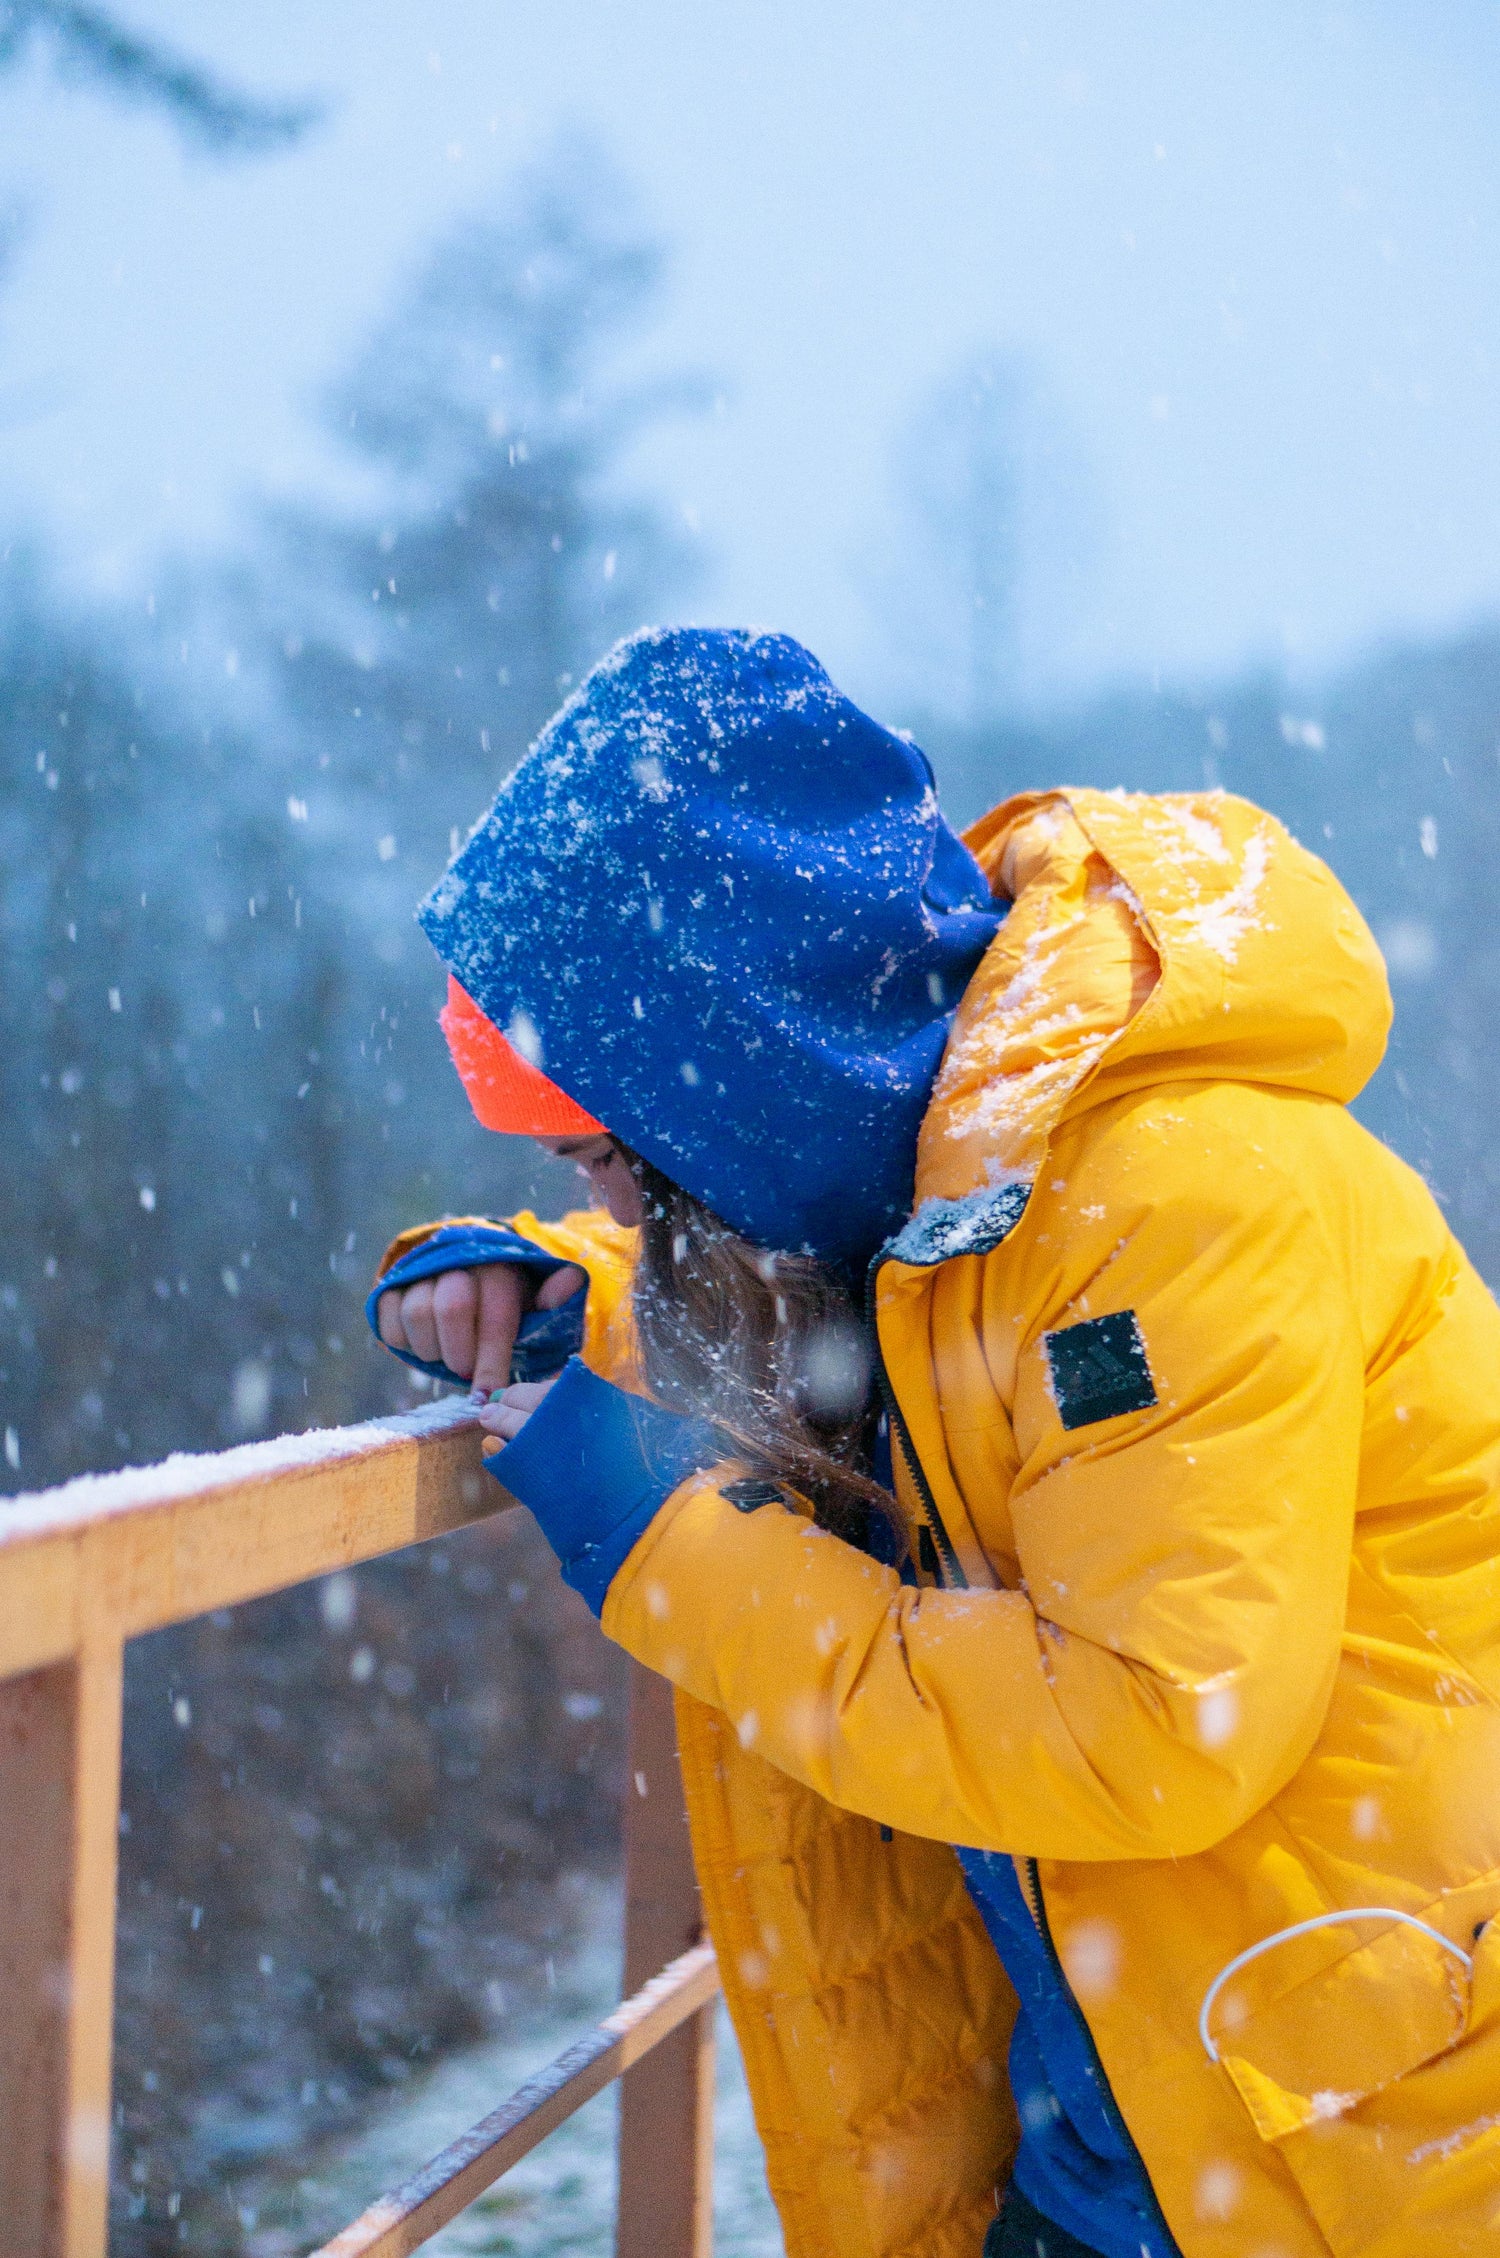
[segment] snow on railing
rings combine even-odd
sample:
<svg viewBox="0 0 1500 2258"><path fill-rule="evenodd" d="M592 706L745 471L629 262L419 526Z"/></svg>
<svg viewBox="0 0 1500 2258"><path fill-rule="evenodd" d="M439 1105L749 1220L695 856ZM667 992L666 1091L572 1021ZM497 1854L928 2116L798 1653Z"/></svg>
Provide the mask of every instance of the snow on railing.
<svg viewBox="0 0 1500 2258"><path fill-rule="evenodd" d="M452 1399L403 1415L100 1476L0 1503L0 2141L0 2206L5 2249L37 2258L106 2258L123 1642L458 1529L509 1502L481 1468L478 1425L469 1403ZM626 1979L635 1996L543 2073L326 2247L326 2258L393 2258L413 2251L603 2086L637 2064L622 2091L617 2258L709 2258L713 2011L718 1984L711 1948L700 1943L668 1688L639 1671L632 1678L630 1779L625 1811Z"/></svg>

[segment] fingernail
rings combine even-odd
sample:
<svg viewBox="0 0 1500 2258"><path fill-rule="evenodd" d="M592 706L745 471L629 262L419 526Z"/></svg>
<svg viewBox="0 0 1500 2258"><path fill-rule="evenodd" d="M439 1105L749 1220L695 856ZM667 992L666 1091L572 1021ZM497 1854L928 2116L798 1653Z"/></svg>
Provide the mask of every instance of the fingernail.
<svg viewBox="0 0 1500 2258"><path fill-rule="evenodd" d="M503 1401L506 1390L498 1388L489 1393L485 1400L491 1404Z"/></svg>

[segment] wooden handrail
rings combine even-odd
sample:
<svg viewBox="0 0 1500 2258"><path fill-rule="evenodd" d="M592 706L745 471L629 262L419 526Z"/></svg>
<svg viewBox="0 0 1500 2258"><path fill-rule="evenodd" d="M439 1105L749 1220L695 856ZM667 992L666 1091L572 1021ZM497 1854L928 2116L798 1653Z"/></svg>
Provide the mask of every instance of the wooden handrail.
<svg viewBox="0 0 1500 2258"><path fill-rule="evenodd" d="M0 1679L75 1655L97 1629L118 1641L275 1591L454 1529L511 1501L482 1471L476 1412L466 1400L449 1399L414 1412L350 1427L250 1444L215 1455L173 1457L160 1466L74 1480L52 1491L12 1499L0 1507Z"/></svg>
<svg viewBox="0 0 1500 2258"><path fill-rule="evenodd" d="M477 1416L467 1401L449 1399L409 1414L71 1482L53 1491L0 1502L0 1991L0 2203L4 2248L34 2258L106 2258L116 1865L124 1640L445 1534L514 1502L483 1470ZM644 1988L555 2066L562 2074L533 2102L528 2087L384 2203L397 2206L371 2241L368 2214L328 2249L408 2253L608 2080L641 2061L625 2090L628 2118L651 2116L657 2178L647 2187L621 2169L618 2258L709 2258L714 1960L698 1936L697 1904L671 1729L670 1688L637 1670L632 1679L630 1778L625 1810L627 1981ZM653 1985L644 1975L679 1954Z"/></svg>

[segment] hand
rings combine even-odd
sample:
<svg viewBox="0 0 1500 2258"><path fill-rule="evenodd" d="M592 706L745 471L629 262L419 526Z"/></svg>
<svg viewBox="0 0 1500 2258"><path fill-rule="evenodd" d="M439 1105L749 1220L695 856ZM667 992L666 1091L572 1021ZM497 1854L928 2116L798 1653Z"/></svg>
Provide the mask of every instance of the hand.
<svg viewBox="0 0 1500 2258"><path fill-rule="evenodd" d="M577 1265L566 1264L535 1287L532 1272L505 1263L448 1271L381 1295L376 1307L379 1338L390 1348L409 1351L425 1362L441 1362L471 1383L474 1400L483 1402L508 1380L516 1338L523 1320L532 1308L550 1309L566 1301L587 1282L587 1273Z"/></svg>
<svg viewBox="0 0 1500 2258"><path fill-rule="evenodd" d="M486 1439L481 1446L483 1456L489 1458L518 1434L526 1421L561 1375L556 1373L539 1382L513 1384L498 1395L497 1400L487 1403L480 1416L480 1423L486 1432Z"/></svg>

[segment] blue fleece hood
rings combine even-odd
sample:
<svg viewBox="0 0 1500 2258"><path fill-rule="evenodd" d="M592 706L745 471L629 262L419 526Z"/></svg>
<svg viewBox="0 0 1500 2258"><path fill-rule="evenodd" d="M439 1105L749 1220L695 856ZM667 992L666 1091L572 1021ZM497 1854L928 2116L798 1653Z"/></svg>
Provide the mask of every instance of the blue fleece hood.
<svg viewBox="0 0 1500 2258"><path fill-rule="evenodd" d="M976 862L941 817L926 756L855 708L795 640L741 630L647 629L616 646L541 734L417 914L438 955L488 1017L566 1093L755 1244L808 1251L848 1269L863 1262L910 1211L917 1134L954 1009L1002 917Z"/></svg>

